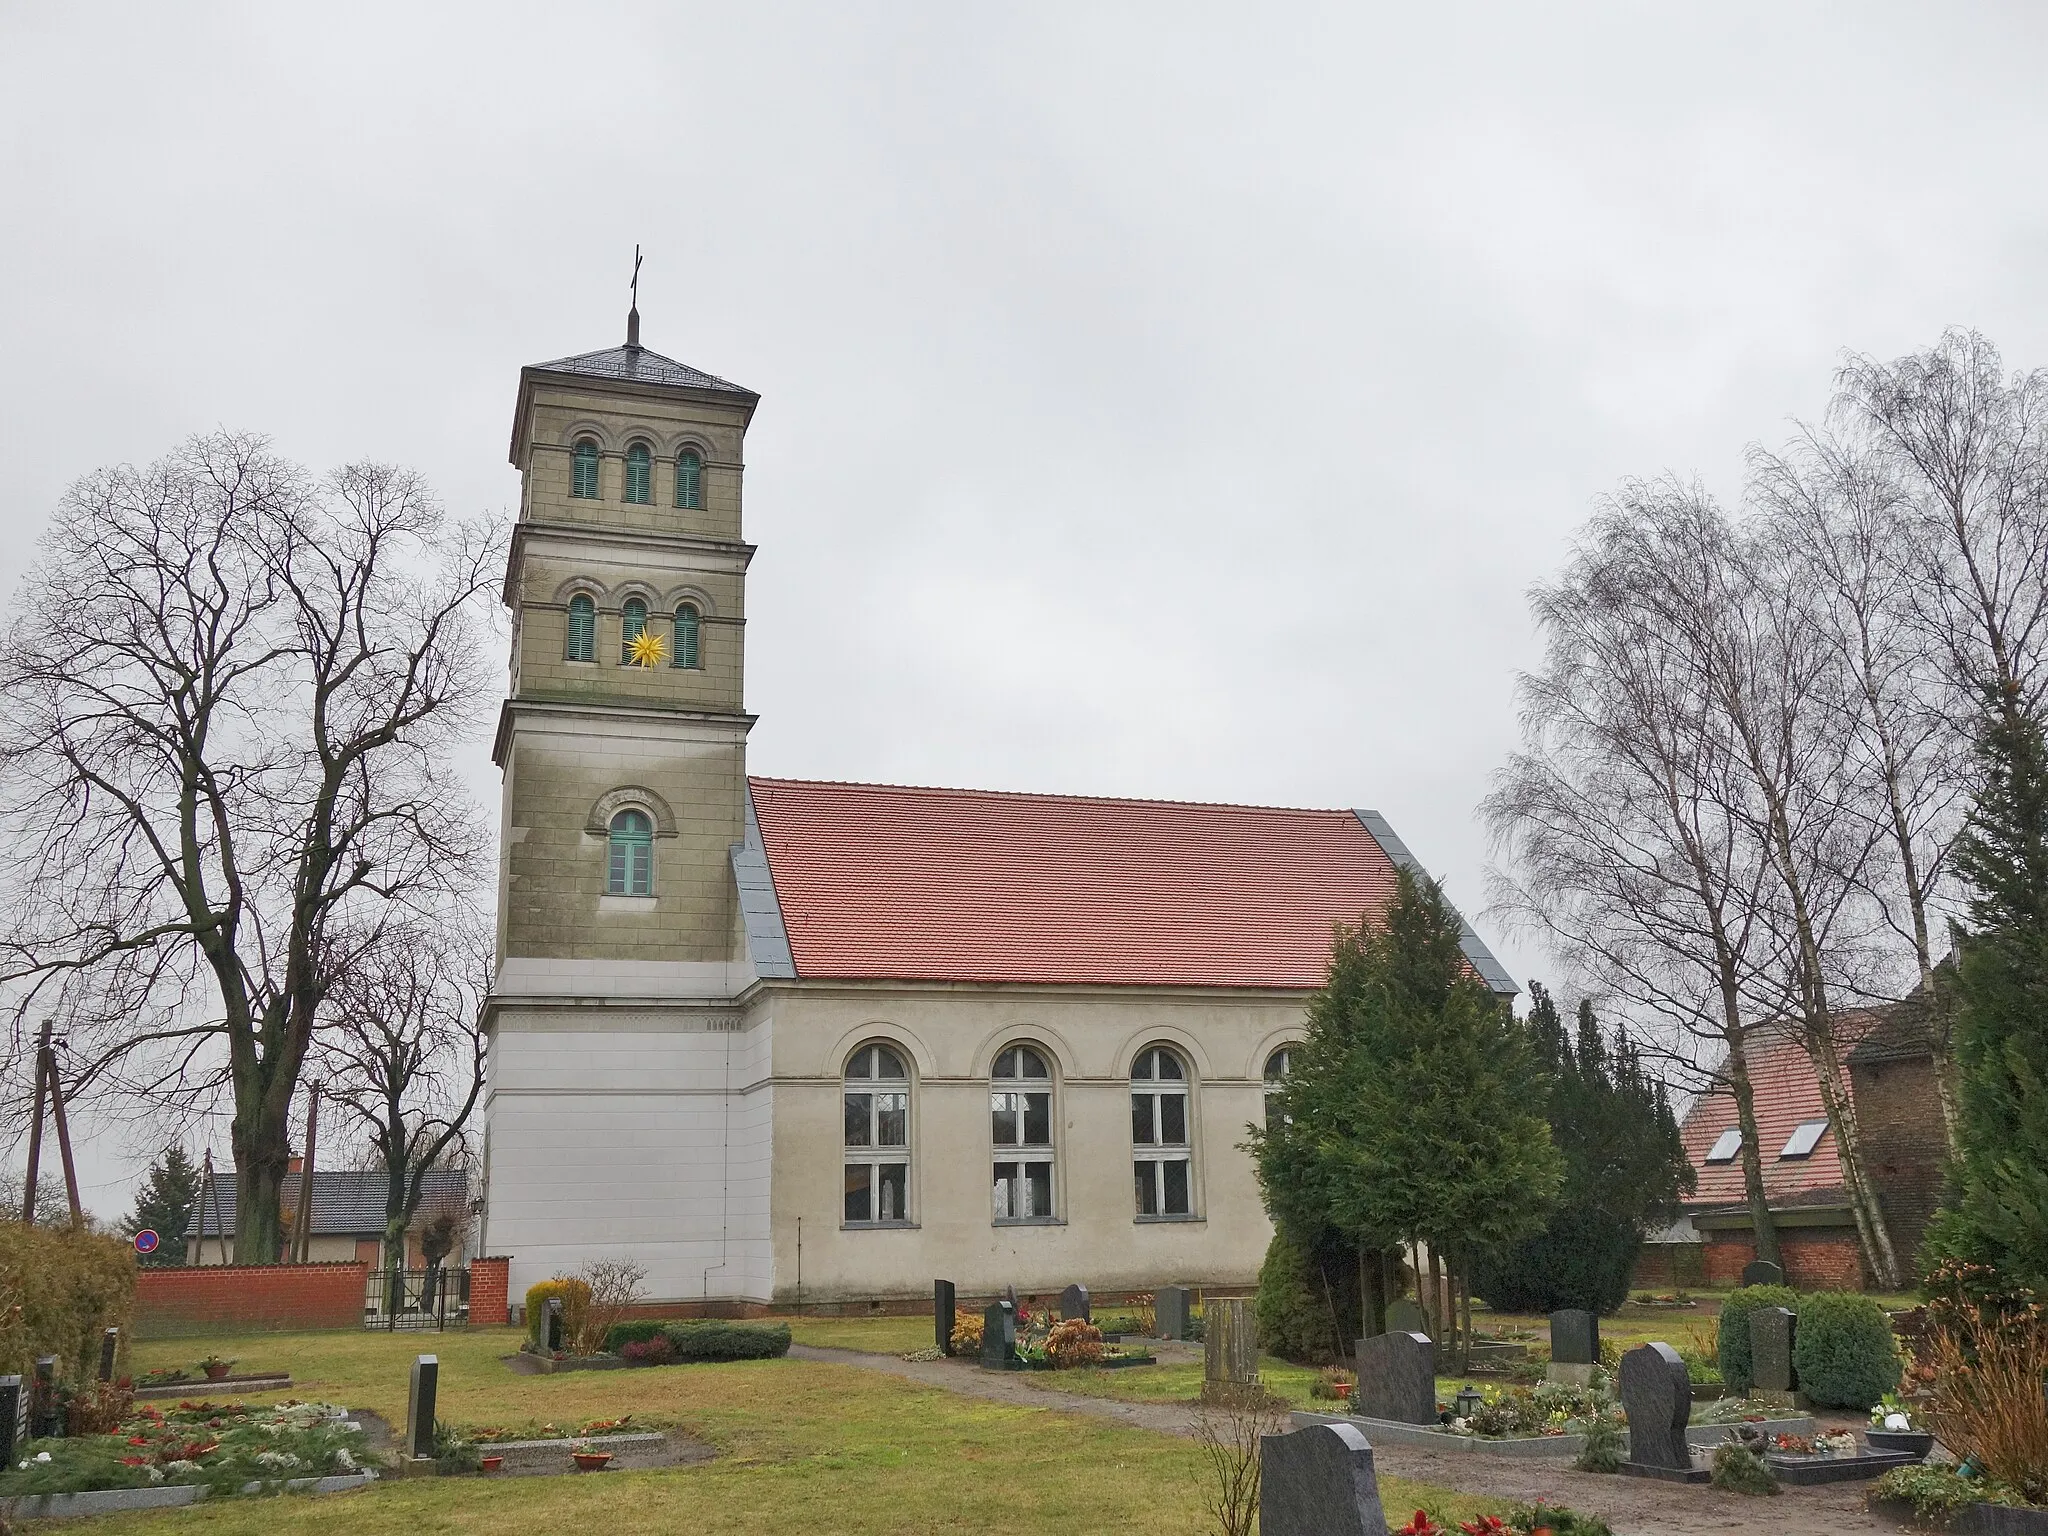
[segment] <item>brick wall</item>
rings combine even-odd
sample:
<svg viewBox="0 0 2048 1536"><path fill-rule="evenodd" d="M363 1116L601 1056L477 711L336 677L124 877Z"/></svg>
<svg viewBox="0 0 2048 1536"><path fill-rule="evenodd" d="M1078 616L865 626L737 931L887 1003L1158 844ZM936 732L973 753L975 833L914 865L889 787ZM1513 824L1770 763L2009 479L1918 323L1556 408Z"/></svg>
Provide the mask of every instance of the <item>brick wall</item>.
<svg viewBox="0 0 2048 1536"><path fill-rule="evenodd" d="M1646 1243L1640 1251L1631 1283L1633 1289L1672 1290L1703 1286L1707 1283L1702 1243Z"/></svg>
<svg viewBox="0 0 2048 1536"><path fill-rule="evenodd" d="M1788 1283L1801 1290L1858 1290L1864 1287L1860 1245L1853 1227L1780 1231L1779 1244ZM1742 1269L1756 1257L1754 1243L1745 1235L1729 1234L1725 1239L1718 1234L1704 1245L1706 1284L1714 1289L1740 1286Z"/></svg>
<svg viewBox="0 0 2048 1536"><path fill-rule="evenodd" d="M139 1337L163 1337L230 1329L294 1330L362 1327L368 1266L358 1261L301 1265L164 1267L137 1270L136 1326Z"/></svg>
<svg viewBox="0 0 2048 1536"><path fill-rule="evenodd" d="M1931 1057L1858 1062L1851 1058L1851 1080L1866 1162L1875 1183L1895 1250L1903 1264L1910 1267L1942 1195L1947 1142Z"/></svg>
<svg viewBox="0 0 2048 1536"><path fill-rule="evenodd" d="M510 1257L472 1258L469 1267L470 1276L469 1321L474 1326L503 1326L509 1322L508 1291Z"/></svg>

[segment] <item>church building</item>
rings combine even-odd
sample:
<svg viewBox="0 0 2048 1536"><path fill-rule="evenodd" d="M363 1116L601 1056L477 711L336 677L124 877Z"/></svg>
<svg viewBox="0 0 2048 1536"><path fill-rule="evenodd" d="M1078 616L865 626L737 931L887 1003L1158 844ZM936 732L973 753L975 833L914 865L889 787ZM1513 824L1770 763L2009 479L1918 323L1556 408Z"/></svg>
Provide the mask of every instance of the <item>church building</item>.
<svg viewBox="0 0 2048 1536"><path fill-rule="evenodd" d="M1409 851L1374 811L1286 809L749 777L746 762L744 448L757 394L641 347L636 311L624 345L523 369L510 446L523 485L503 596L513 616L510 684L493 751L503 776L497 979L487 1009L490 1050L485 1166L488 1251L513 1255L512 1292L602 1258L644 1265L649 1299L725 1309L929 1298L936 1277L967 1294L1051 1291L1076 1280L1104 1293L1173 1284L1251 1286L1272 1233L1244 1143L1305 1029L1305 1001L1323 979L1335 926L1375 920ZM1464 953L1502 995L1514 985L1468 927Z"/></svg>

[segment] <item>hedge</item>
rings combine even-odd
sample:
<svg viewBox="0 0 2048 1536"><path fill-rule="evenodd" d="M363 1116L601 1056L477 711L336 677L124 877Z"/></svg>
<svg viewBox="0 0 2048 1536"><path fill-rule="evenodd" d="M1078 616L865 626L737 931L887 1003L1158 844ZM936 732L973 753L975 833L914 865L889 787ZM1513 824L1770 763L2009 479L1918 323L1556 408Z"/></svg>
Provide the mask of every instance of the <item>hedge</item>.
<svg viewBox="0 0 2048 1536"><path fill-rule="evenodd" d="M32 1375L36 1357L55 1354L67 1380L89 1380L95 1373L104 1328L121 1328L123 1348L133 1332L135 1261L132 1248L126 1241L68 1227L26 1225L0 1220L0 1374Z"/></svg>
<svg viewBox="0 0 2048 1536"><path fill-rule="evenodd" d="M1750 1312L1762 1307L1784 1307L1798 1311L1801 1304L1800 1294L1789 1286L1760 1285L1740 1288L1731 1292L1721 1306L1716 1361L1729 1392L1739 1395L1747 1394L1754 1384L1751 1357Z"/></svg>
<svg viewBox="0 0 2048 1536"><path fill-rule="evenodd" d="M1902 1366L1887 1313L1873 1298L1854 1293L1830 1292L1807 1296L1799 1308L1794 1343L1794 1364L1800 1390L1817 1406L1861 1410L1868 1409L1900 1384Z"/></svg>
<svg viewBox="0 0 2048 1536"><path fill-rule="evenodd" d="M607 1331L603 1344L604 1353L620 1353L627 1344L646 1342L658 1336L667 1337L676 1362L713 1362L773 1358L785 1355L792 1341L788 1325L719 1321L673 1321L637 1320L617 1324Z"/></svg>

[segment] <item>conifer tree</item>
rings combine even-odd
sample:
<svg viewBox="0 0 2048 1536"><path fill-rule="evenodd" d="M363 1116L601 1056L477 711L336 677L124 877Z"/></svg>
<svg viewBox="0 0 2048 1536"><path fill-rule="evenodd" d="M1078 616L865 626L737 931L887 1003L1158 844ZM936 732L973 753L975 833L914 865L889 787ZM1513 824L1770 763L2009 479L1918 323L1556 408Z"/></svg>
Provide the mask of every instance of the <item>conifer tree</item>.
<svg viewBox="0 0 2048 1536"><path fill-rule="evenodd" d="M136 1209L125 1225L130 1235L145 1229L157 1232L161 1243L151 1255L140 1256L138 1262L146 1266L184 1265L187 1257L186 1227L201 1188L202 1171L179 1146L172 1144L150 1169L143 1187L138 1191Z"/></svg>
<svg viewBox="0 0 2048 1536"><path fill-rule="evenodd" d="M1956 1046L1959 1077L1959 1158L1952 1201L1935 1228L1934 1247L1994 1265L2009 1282L2038 1288L2048 1284L2048 749L2040 723L2007 699L2008 707L1992 712L1980 740L1981 789L1955 855L1955 867L1970 888L1971 932L1962 940Z"/></svg>

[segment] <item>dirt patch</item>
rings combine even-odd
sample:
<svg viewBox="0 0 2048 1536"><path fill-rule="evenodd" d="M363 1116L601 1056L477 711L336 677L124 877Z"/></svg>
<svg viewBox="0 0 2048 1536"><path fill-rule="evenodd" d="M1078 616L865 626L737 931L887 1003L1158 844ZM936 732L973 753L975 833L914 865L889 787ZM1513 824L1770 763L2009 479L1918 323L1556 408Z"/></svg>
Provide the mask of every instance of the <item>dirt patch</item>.
<svg viewBox="0 0 2048 1536"><path fill-rule="evenodd" d="M632 1471L687 1466L711 1460L716 1455L712 1446L676 1431L666 1431L660 1442L635 1442L597 1447L612 1452L613 1460L599 1472L579 1472L566 1448L515 1448L502 1451L503 1463L498 1472L479 1474L486 1478L568 1475L600 1477L614 1471ZM488 1446L479 1448L489 1454Z"/></svg>

